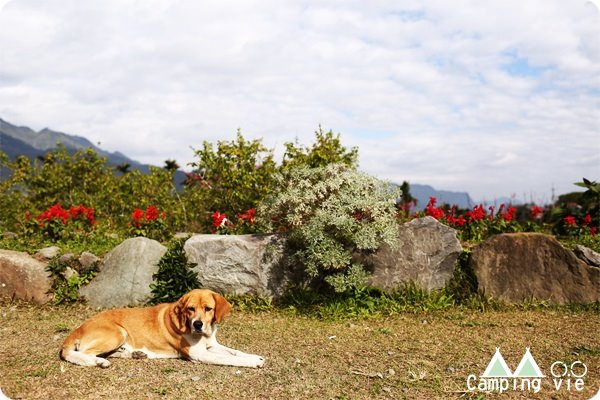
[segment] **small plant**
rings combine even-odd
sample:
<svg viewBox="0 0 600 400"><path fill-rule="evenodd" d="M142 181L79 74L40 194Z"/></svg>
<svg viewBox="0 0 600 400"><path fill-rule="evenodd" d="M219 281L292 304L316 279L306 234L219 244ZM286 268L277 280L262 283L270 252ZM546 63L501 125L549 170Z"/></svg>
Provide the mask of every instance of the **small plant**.
<svg viewBox="0 0 600 400"><path fill-rule="evenodd" d="M196 274L192 269L196 264L188 262L184 247L185 239L179 239L171 242L167 251L158 263L158 271L153 276L154 282L150 286L153 296L150 302L154 304L177 301L183 294L201 286Z"/></svg>
<svg viewBox="0 0 600 400"><path fill-rule="evenodd" d="M317 168L303 167L290 171L280 183L282 190L260 207L259 213L268 225L276 232L288 232L288 241L293 259L302 264L309 279L315 281L325 281L338 292L349 290L360 290L366 283L367 275L361 264L353 260L354 254L374 252L385 243L395 246L398 234L398 227L395 215L395 202L400 194L398 190L372 177L341 164L336 164Z"/></svg>
<svg viewBox="0 0 600 400"><path fill-rule="evenodd" d="M142 236L158 240L164 239L168 234L166 222L167 216L165 212L161 212L153 205L151 205L144 210L137 208L132 212L130 229L130 233L135 236Z"/></svg>

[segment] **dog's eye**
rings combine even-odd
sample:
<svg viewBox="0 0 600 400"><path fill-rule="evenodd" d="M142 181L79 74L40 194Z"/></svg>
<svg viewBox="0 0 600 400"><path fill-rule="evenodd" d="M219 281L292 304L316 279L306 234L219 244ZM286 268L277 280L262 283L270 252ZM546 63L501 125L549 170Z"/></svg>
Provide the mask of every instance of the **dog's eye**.
<svg viewBox="0 0 600 400"><path fill-rule="evenodd" d="M195 312L195 308L193 307L188 307L188 310L192 312Z"/></svg>
<svg viewBox="0 0 600 400"><path fill-rule="evenodd" d="M205 312L209 312L214 308L209 307L205 307Z"/></svg>

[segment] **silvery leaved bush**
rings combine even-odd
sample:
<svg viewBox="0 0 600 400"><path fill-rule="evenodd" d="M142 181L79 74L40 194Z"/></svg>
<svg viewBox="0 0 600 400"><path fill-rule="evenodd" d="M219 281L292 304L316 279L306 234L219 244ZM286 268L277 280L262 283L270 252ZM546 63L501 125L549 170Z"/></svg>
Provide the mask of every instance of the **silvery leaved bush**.
<svg viewBox="0 0 600 400"><path fill-rule="evenodd" d="M398 188L345 165L335 164L317 168L302 167L294 169L279 177L280 190L260 206L259 213L274 232L286 232L294 260L303 265L309 278L315 280L322 279L339 292L365 287L368 276L363 266L354 260L356 254L374 252L385 243L395 247L397 241L398 229L395 203L401 194Z"/></svg>

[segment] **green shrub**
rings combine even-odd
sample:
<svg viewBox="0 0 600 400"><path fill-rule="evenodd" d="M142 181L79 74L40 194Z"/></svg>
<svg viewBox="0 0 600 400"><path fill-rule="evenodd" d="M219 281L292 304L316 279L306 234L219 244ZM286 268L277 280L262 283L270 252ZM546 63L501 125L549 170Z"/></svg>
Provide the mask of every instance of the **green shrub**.
<svg viewBox="0 0 600 400"><path fill-rule="evenodd" d="M361 289L366 282L367 275L361 264L353 260L353 255L360 252L367 253L376 251L382 244L396 245L398 233L398 224L395 215L395 201L400 195L399 190L372 177L340 164L336 164L317 168L300 167L289 172L284 180L280 181L281 191L263 204L257 213L265 218L264 222L275 231L288 233L288 241L293 259L303 265L308 277L314 281L323 280L339 292L351 289Z"/></svg>
<svg viewBox="0 0 600 400"><path fill-rule="evenodd" d="M159 303L176 301L184 294L201 286L196 274L192 269L196 264L188 262L184 247L186 239L178 239L171 242L167 251L160 260L158 264L158 271L153 276L154 282L150 286L153 296L150 302L155 304Z"/></svg>
<svg viewBox="0 0 600 400"><path fill-rule="evenodd" d="M64 263L60 261L60 256L57 256L50 260L46 269L50 272L53 278L53 282L52 289L54 293L54 297L52 303L56 305L75 302L79 300L79 289L90 282L98 272L98 268L95 264L87 268L82 268L74 258L71 262ZM64 274L68 266L76 272L66 278Z"/></svg>
<svg viewBox="0 0 600 400"><path fill-rule="evenodd" d="M184 195L189 209L201 205L202 214L194 214L203 231L210 231L212 213L218 211L230 216L234 216L253 208L258 204L274 189L274 177L277 170L272 151L266 148L260 140L247 141L239 130L235 141L219 141L215 152L212 143L204 142L202 149L195 150L196 161L190 164L195 170L188 177Z"/></svg>

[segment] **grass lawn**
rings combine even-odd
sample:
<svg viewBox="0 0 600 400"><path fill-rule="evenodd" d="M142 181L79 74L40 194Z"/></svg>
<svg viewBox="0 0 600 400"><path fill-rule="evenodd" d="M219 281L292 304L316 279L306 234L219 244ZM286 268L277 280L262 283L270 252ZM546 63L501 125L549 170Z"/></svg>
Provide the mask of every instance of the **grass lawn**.
<svg viewBox="0 0 600 400"><path fill-rule="evenodd" d="M134 360L112 359L112 365L107 369L75 366L58 359L58 347L68 332L96 312L84 305L43 307L5 301L0 302L0 387L11 399L144 399L148 398L167 399L357 399L388 398L405 399L503 398L588 399L600 388L600 315L596 312L543 310L533 311L492 311L483 313L453 309L448 311L398 315L357 320L325 321L284 311L252 312L235 312L221 325L219 337L222 343L231 347L265 356L268 360L262 370L203 365L181 360ZM550 379L544 379L540 393L507 392L503 394L466 392L466 379L469 374L482 374L498 345L510 369L514 370L528 346L545 376L550 374L550 366L556 359L571 363L578 359L587 364L588 371L583 392L555 390Z"/></svg>

